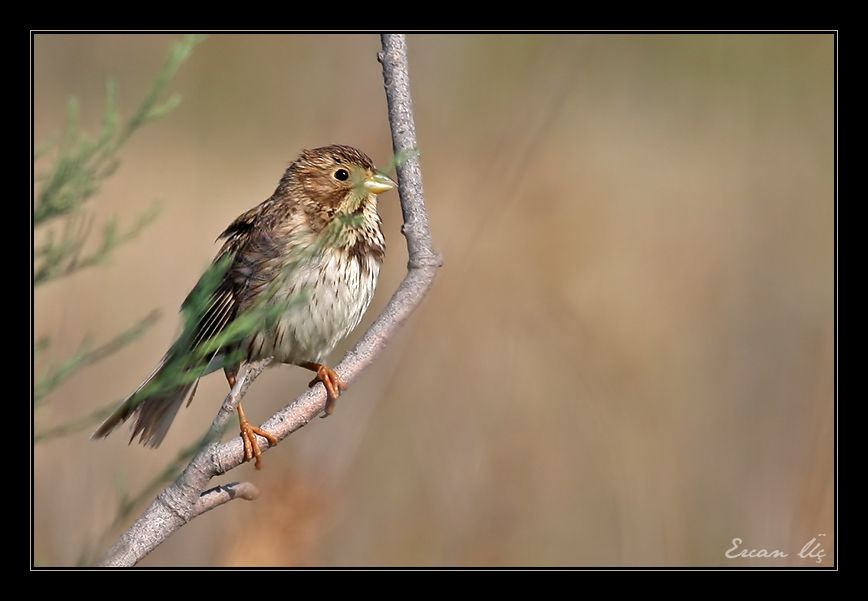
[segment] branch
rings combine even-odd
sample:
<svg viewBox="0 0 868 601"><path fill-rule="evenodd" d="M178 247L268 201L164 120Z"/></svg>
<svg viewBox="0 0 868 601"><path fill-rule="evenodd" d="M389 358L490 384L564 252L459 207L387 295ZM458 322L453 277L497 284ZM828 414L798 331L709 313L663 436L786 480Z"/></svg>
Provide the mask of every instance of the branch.
<svg viewBox="0 0 868 601"><path fill-rule="evenodd" d="M382 64L395 155L409 157L397 167L399 190L404 220L402 231L407 240L409 259L407 274L379 317L334 370L349 384L374 361L429 290L442 260L433 247L424 200L420 166L418 157L408 72L406 41L403 35L383 34L382 40L383 51L377 56ZM187 522L207 510L235 498L249 498L237 492L234 496L225 490L213 489L203 494L211 478L238 467L243 461L243 445L239 436L225 443L207 442L176 480L160 494L100 562L105 566L133 566ZM300 396L261 425L281 440L308 423L323 411L326 401L325 388L320 383ZM220 432L249 386L270 360L266 360L247 365L211 426L210 434ZM264 451L269 449L264 439L259 439Z"/></svg>
<svg viewBox="0 0 868 601"><path fill-rule="evenodd" d="M211 510L234 499L238 498L251 501L256 499L260 494L259 489L253 484L249 482L235 482L225 485L221 485L208 490L202 493L194 508L194 517Z"/></svg>

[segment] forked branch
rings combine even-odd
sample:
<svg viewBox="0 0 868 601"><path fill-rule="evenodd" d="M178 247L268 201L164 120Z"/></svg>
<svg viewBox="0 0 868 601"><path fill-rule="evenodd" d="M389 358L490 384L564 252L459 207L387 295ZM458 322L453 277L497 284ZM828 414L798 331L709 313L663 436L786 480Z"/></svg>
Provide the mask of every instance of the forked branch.
<svg viewBox="0 0 868 601"><path fill-rule="evenodd" d="M381 38L383 51L377 55L382 65L395 156L405 158L397 165L398 185L404 221L402 230L407 240L409 259L407 274L378 318L335 369L345 382L351 382L372 363L427 293L442 262L439 254L434 250L425 206L410 90L406 40L403 35L383 34ZM225 443L211 442L203 446L176 480L164 490L121 537L100 562L104 566L133 566L172 534L196 516L235 498L253 499L258 491L248 483L232 484L205 491L210 480L239 466L243 461L243 446L239 436ZM326 394L323 385L317 385L301 395L261 425L280 440L312 421L325 408ZM209 436L216 440L252 382L268 364L269 360L250 363L239 377L212 424Z"/></svg>

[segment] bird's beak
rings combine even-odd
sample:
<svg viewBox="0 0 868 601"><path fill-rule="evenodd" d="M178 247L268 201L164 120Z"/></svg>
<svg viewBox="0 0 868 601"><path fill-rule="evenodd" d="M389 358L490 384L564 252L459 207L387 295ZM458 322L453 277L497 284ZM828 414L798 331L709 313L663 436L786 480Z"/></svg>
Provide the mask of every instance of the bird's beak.
<svg viewBox="0 0 868 601"><path fill-rule="evenodd" d="M377 173L364 180L363 185L368 191L374 194L379 194L393 189L396 187L396 183L386 175Z"/></svg>

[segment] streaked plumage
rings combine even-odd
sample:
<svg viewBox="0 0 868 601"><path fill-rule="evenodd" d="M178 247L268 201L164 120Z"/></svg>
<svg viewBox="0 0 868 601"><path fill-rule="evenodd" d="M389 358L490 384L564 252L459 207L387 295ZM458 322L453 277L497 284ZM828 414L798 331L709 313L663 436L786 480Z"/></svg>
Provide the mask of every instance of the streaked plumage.
<svg viewBox="0 0 868 601"><path fill-rule="evenodd" d="M238 217L218 238L225 240L214 262L226 261L228 268L208 300L189 338L175 343L152 374L94 434L94 438L108 435L115 427L133 415L137 416L131 440L138 435L141 443L155 447L161 443L183 401L194 394L196 378L222 366L224 356L237 351L248 361L274 356L277 362L295 364L320 364L336 345L358 325L374 294L385 247L375 197L395 184L377 172L368 156L352 147L336 145L305 151L288 167L272 197ZM220 348L214 355L189 369L192 381L141 399L143 388L171 364L224 331L239 316L260 306L273 307L285 302L288 308L232 348ZM240 366L240 362L224 367L231 383ZM182 305L191 307L196 288ZM303 305L288 303L304 297Z"/></svg>

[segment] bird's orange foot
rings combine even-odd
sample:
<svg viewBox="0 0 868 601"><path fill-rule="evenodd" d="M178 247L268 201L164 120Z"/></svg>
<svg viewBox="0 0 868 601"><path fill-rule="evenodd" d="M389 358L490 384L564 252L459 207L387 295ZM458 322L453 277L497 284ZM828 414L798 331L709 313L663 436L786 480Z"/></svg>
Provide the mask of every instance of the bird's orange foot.
<svg viewBox="0 0 868 601"><path fill-rule="evenodd" d="M276 446L279 440L274 436L258 427L252 425L245 419L240 422L240 432L244 447L244 460L245 462L255 458L255 469L261 469L261 456L262 452L256 439L256 435L261 436L267 440L270 446Z"/></svg>
<svg viewBox="0 0 868 601"><path fill-rule="evenodd" d="M333 414L336 404L336 400L340 395L342 391L348 389L348 385L344 383L334 370L325 365L319 364L312 364L316 366L315 370L318 375L308 385L312 387L318 382L322 382L327 390L328 396L323 417Z"/></svg>

